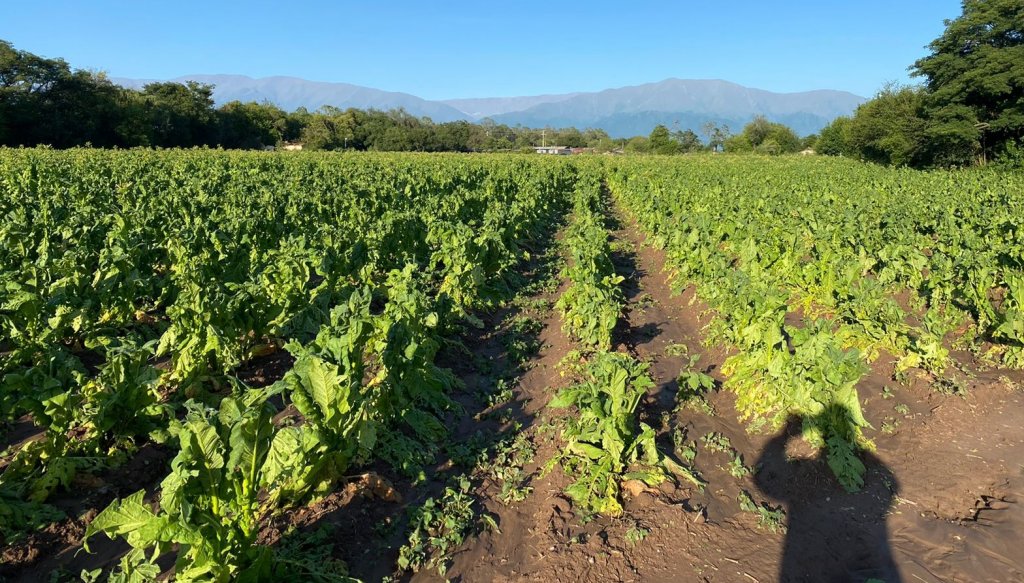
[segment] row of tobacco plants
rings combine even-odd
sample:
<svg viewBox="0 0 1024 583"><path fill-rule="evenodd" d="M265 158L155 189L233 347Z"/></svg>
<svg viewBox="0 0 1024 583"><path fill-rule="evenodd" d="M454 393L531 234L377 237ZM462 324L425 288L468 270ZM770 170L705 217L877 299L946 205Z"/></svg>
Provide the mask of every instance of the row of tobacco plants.
<svg viewBox="0 0 1024 583"><path fill-rule="evenodd" d="M952 364L950 345L969 350L995 366L1024 367L1024 178L981 171L922 172L874 167L846 160L702 156L677 159L560 159L556 157L360 154L4 149L0 159L0 423L28 436L0 451L0 535L6 545L62 517L53 500L128 461L141 448L156 444L174 455L160 486L116 500L90 523L86 535L122 538L134 549L123 558L117 577L154 578L172 557L178 580L345 579L343 571L324 573L255 542L267 516L326 494L357 467L378 460L414 477L434 459L445 436L458 379L434 362L440 345L462 326L482 324L473 314L506 298L528 249L542 247L539 234L569 211L567 289L558 303L565 329L579 349L566 360L576 383L555 395L551 406L565 410L562 454L552 461L575 477L568 493L585 513L619 514L621 481L693 478L656 449L653 430L637 421L639 400L652 383L645 364L611 348L624 299L612 261L602 181L666 256L676 287L692 285L717 315L707 340L734 349L723 371L744 416L777 426L793 415L803 418L806 436L824 449L842 485L856 490L864 478L858 450L871 448L856 386L883 351L894 356L894 377L941 377ZM285 363L284 371L256 383L242 380L269 361ZM297 412L292 423L281 423L284 406Z"/></svg>
<svg viewBox="0 0 1024 583"><path fill-rule="evenodd" d="M856 452L874 447L861 431L870 424L862 414L856 385L883 351L895 356L894 377L902 380L912 373L938 380L950 364L949 343L973 350L979 359L1007 367L1024 367L1024 201L1021 175L965 171L929 173L885 168L843 160L703 157L668 161L623 160L608 171L609 187L655 245L667 251L667 268L678 290L694 283L698 294L717 314L707 339L736 349L723 368L742 414L760 424L781 425L788 416L800 416L809 441L826 448L828 462L842 484L853 491L862 485L864 468Z"/></svg>
<svg viewBox="0 0 1024 583"><path fill-rule="evenodd" d="M61 517L49 500L79 483L82 475L109 472L147 444L161 444L175 454L157 492L142 491L114 501L88 524L86 541L100 534L125 540L132 548L115 571L117 579L146 580L160 575L159 559L176 552L176 580L268 580L313 576L310 564L284 559L256 542L261 522L271 514L330 492L353 468L379 459L412 476L433 459L448 430L442 416L457 407L449 395L459 381L434 361L444 338L462 325L480 325L472 313L504 298L531 241L563 212L576 183L576 168L562 160L502 156L298 155L206 151L0 150L0 421L36 424L37 437L8 447L0 459L0 533L6 543ZM284 354L291 368L258 387L239 380L241 369ZM290 403L299 413L295 423L281 423L279 411ZM342 568L315 577L346 580Z"/></svg>
<svg viewBox="0 0 1024 583"><path fill-rule="evenodd" d="M564 449L547 464L547 471L558 464L575 480L566 490L583 515L600 514L615 516L623 512L620 491L623 480L638 480L654 487L675 474L697 482L690 472L659 452L656 446L654 429L637 419L638 407L646 391L654 386L646 364L623 352L612 351L613 332L619 321L625 299L620 286L625 277L616 273L606 223L606 198L602 190L604 167L595 163L581 167L573 198L572 219L563 241L569 257L565 273L569 285L555 305L562 315L563 329L578 346L563 362L576 382L558 392L549 403L549 408L573 410L561 420Z"/></svg>

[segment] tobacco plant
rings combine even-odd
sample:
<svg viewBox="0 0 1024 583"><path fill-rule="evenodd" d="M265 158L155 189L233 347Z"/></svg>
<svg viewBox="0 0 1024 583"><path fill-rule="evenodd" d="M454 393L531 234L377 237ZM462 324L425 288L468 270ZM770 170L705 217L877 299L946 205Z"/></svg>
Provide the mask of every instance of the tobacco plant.
<svg viewBox="0 0 1024 583"><path fill-rule="evenodd" d="M666 469L698 484L698 480L686 470L661 454L656 447L654 430L645 423L636 423L636 410L643 395L654 384L647 371L648 365L636 361L626 354L612 352L600 352L586 365L581 382L562 390L547 405L554 409L576 408L576 414L565 419L562 437L566 441L565 451L548 462L548 468L559 462L576 481L565 491L585 512L612 515L621 515L620 484L623 480L639 480L653 487L668 478Z"/></svg>
<svg viewBox="0 0 1024 583"><path fill-rule="evenodd" d="M278 428L273 423L274 410L267 401L272 390L251 389L239 395L225 398L217 411L189 400L185 419L171 423L171 430L181 448L171 463L171 473L162 481L158 506L148 501L144 490L113 502L90 523L85 534L86 551L89 538L101 532L112 538L121 538L149 559L128 567L152 572L150 565L175 545L179 546L174 575L178 581L244 581L273 580L274 559L272 549L256 544L260 519L275 508L267 501L277 499L273 494L278 487L307 470L310 440L301 438L306 429L296 427Z"/></svg>

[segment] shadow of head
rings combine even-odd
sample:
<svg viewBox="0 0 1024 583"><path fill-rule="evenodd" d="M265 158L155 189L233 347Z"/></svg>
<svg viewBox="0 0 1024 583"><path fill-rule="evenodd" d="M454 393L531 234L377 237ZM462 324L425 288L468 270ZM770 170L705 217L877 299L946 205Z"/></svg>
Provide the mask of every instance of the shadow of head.
<svg viewBox="0 0 1024 583"><path fill-rule="evenodd" d="M900 581L888 541L886 521L897 489L896 480L881 461L869 451L870 445L859 432L864 420L842 405L831 405L811 417L790 416L781 431L767 443L759 459L755 482L761 493L785 505L787 529L779 577L779 581Z"/></svg>
<svg viewBox="0 0 1024 583"><path fill-rule="evenodd" d="M872 444L863 437L860 427L867 423L843 404L831 404L814 416L790 415L781 431L766 444L758 461L758 472L754 480L764 493L779 500L806 498L812 492L828 493L840 487L848 493L856 493L865 486L865 478L869 468L884 479L886 489L895 493L895 480L882 462L871 453Z"/></svg>

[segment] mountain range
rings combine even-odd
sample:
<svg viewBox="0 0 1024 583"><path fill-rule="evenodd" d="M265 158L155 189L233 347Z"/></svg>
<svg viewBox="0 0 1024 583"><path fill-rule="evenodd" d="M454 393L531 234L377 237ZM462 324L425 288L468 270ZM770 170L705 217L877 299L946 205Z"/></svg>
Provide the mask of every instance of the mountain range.
<svg viewBox="0 0 1024 583"><path fill-rule="evenodd" d="M843 91L821 90L793 93L778 93L752 88L721 80L701 80L669 79L659 82L592 92L513 97L428 100L406 93L384 91L345 83L311 81L293 77L252 78L239 75L189 75L169 80L174 82L195 81L214 85L214 99L218 105L232 101L267 101L289 111L304 107L312 111L325 105L384 110L402 108L412 115L430 117L435 123L461 120L474 121L490 118L499 123L532 127L555 127L602 128L614 138L648 134L655 125L663 124L673 129L690 129L699 133L701 126L710 121L738 130L757 114L786 124L802 135L816 132L836 117L850 114L865 98ZM114 82L130 88L140 88L153 80L114 78Z"/></svg>

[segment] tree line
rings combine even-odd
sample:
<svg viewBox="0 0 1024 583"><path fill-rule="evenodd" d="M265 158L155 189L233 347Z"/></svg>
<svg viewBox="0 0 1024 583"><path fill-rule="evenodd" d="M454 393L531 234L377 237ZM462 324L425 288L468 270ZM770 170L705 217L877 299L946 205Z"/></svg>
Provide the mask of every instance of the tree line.
<svg viewBox="0 0 1024 583"><path fill-rule="evenodd" d="M790 129L758 117L740 136L731 136L727 127L710 124L704 127L705 141L690 129L673 131L660 124L648 135L616 140L600 129L509 127L486 118L478 123L459 121L440 123L399 110L383 111L325 106L312 113L303 107L289 113L270 103L232 101L216 108L213 98L213 86L194 82L153 82L137 90L116 85L105 74L71 68L63 59L49 59L16 49L10 42L0 41L0 145L15 146L49 145L58 148L89 145L97 147L184 147L203 146L246 149L256 149L299 141L306 149L405 151L514 151L544 144L591 149L598 152L621 151L632 153L677 154L709 149L779 153L797 150L801 142Z"/></svg>
<svg viewBox="0 0 1024 583"><path fill-rule="evenodd" d="M486 118L478 123L459 121L440 123L399 110L383 111L325 106L312 113L303 107L289 113L272 104L234 101L215 107L212 85L191 82L153 82L137 90L116 85L103 73L72 69L64 59L49 59L15 48L10 42L0 41L0 145L15 146L49 145L58 148L89 145L97 147L186 147L201 146L254 149L300 141L305 148L329 150L436 151L511 151L530 148L543 143L602 151L671 155L706 150L737 152L788 153L807 145L788 127L756 117L739 135L731 136L728 127L706 124L703 139L692 130L657 125L649 135L616 140L600 129L510 127Z"/></svg>
<svg viewBox="0 0 1024 583"><path fill-rule="evenodd" d="M289 113L270 103L232 101L216 108L211 85L198 83L153 82L138 90L119 86L102 73L72 69L66 61L41 57L14 47L10 42L0 40L0 145L17 146L49 145L58 148L88 145L99 147L186 147L201 146L254 149L297 141L312 149L335 149L421 151L470 151L509 150L540 144L542 140L560 145L612 149L618 144L602 130L554 129L538 130L496 124L487 120L477 124L461 121L438 123L397 110L387 111L347 109L326 106L313 113L303 108Z"/></svg>
<svg viewBox="0 0 1024 583"><path fill-rule="evenodd" d="M334 108L328 105L312 113L302 108L290 113L270 103L231 101L220 107L214 105L212 85L193 82L154 82L136 90L118 85L101 73L72 69L64 59L42 57L0 40L0 145L28 145L47 144L56 149L90 145L99 148L187 148L205 145L230 149L260 149L287 142L301 142L309 150L363 150L433 152L486 152L523 150L545 143L604 152L618 151L636 154L682 154L704 150L777 154L799 151L806 144L789 128L758 117L738 135L731 135L728 127L709 124L702 128L705 140L691 130L657 125L648 135L616 140L601 129L511 127L486 118L477 124L464 121L436 123L401 110L383 111Z"/></svg>
<svg viewBox="0 0 1024 583"><path fill-rule="evenodd" d="M525 149L542 143L632 153L676 154L705 150L739 153L784 154L811 148L820 154L849 156L877 163L918 167L967 166L996 158L1024 161L1024 4L1019 0L964 0L962 16L946 22L945 32L929 45L930 54L911 65L912 74L925 80L920 86L888 85L851 115L835 119L817 135L801 138L786 126L758 116L734 136L727 127L708 123L702 128L703 140L696 132L657 125L649 135L616 140L600 129L510 127L490 120L439 123L398 110L384 111L323 107L313 113L303 108L289 113L272 104L234 101L216 108L211 84L156 82L137 90L118 86L101 73L72 69L63 59L47 59L16 48L0 39L0 146L47 144L58 148L88 145L99 147L182 147L203 146L253 149L300 141L305 148L407 151L505 151Z"/></svg>
<svg viewBox="0 0 1024 583"><path fill-rule="evenodd" d="M852 116L838 118L822 130L815 147L818 153L855 157L877 163L918 167L968 166L997 159L1016 164L1024 159L1020 148L1024 143L1024 3L1019 0L963 0L961 16L947 22L943 34L928 46L930 53L910 66L911 74L925 81L919 86L886 85L874 98L858 107Z"/></svg>
<svg viewBox="0 0 1024 583"><path fill-rule="evenodd" d="M96 147L187 147L202 146L247 149L256 149L299 141L308 149L406 151L505 151L529 148L543 143L605 151L624 149L634 152L678 153L704 147L694 132L671 132L661 125L649 136L617 141L600 129L510 127L487 119L475 124L463 120L436 124L428 118L414 116L401 109L385 111L325 106L312 113L303 107L289 113L270 103L233 101L217 107L213 101L213 85L191 82L153 82L137 90L116 85L103 73L72 69L64 59L49 59L16 48L9 42L0 40L0 146L45 145L60 148L90 145Z"/></svg>

